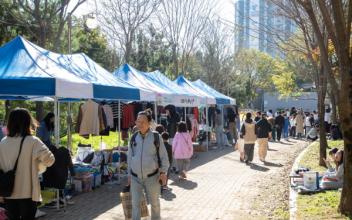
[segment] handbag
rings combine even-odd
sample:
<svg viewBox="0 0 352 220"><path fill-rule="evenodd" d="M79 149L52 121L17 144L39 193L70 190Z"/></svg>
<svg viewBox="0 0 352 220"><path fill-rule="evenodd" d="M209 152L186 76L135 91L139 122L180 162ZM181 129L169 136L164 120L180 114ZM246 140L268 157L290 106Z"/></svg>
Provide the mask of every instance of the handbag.
<svg viewBox="0 0 352 220"><path fill-rule="evenodd" d="M129 186L126 186L120 194L121 201L124 213L126 219L131 219L132 217L132 199ZM144 192L141 199L140 209L141 211L141 217L145 217L149 216L149 215L146 198L145 199Z"/></svg>
<svg viewBox="0 0 352 220"><path fill-rule="evenodd" d="M15 176L17 168L19 157L21 153L22 147L25 137L26 136L24 136L21 141L19 152L13 169L6 172L5 172L2 170L0 170L0 196L3 197L10 197L12 194L15 182Z"/></svg>

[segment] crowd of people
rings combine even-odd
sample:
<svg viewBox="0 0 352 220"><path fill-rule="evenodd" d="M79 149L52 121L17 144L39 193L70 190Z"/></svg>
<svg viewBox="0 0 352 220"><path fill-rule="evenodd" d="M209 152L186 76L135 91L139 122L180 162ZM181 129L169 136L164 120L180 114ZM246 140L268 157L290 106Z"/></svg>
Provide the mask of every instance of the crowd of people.
<svg viewBox="0 0 352 220"><path fill-rule="evenodd" d="M301 109L297 109L294 107L287 109L274 112L271 109L266 112L257 111L254 119L251 112L246 113L242 121L242 125L240 131L240 139L239 144L244 146L239 148L241 152L240 156L240 160L249 164L253 159L254 146L257 141L259 149L259 157L261 161L265 162L269 141L274 142L282 142L282 140L289 141L289 138L302 139L309 141L316 141L319 137L319 117L317 111L309 112L305 112ZM331 116L330 109L327 108L324 119L324 126L331 139L341 139L342 135L339 129L339 126L331 123Z"/></svg>
<svg viewBox="0 0 352 220"><path fill-rule="evenodd" d="M186 116L181 117L173 108L166 108L167 121L166 125L157 124L153 119L151 110L146 110L138 113L134 132L129 141L128 154L128 183L132 197L132 219L137 220L141 218L140 205L144 194L151 205L151 216L153 220L160 219L160 194L165 190L169 190L168 181L172 172L176 174L180 182L188 179L187 171L189 170L193 153L193 144L191 134L192 129L189 121ZM36 204L41 201L38 174L42 172L40 168L49 167L55 162L55 150L51 149L52 144L50 138L54 130L54 114L49 113L40 124L38 130L34 120L28 110L17 108L10 113L7 127L9 131L7 136L0 143L0 171L5 172L15 170L16 174L11 196L4 199L10 216L16 219L33 219L36 212ZM236 109L232 107L227 110L225 121L219 108L214 110L213 126L218 147L242 145L240 160L248 165L253 161L255 143L258 143L259 159L265 164L269 141L278 142L291 138L304 139L313 141L318 139L319 119L317 112L304 112L295 108L274 112L270 110L266 112L256 112L255 118L251 112L246 113L242 120ZM333 187L341 183L341 173L343 173L343 151L331 151L332 160L326 162L328 167L332 161L336 164L335 170L331 168L324 179L327 187ZM334 128L328 118L324 118L327 129L332 133ZM38 138L33 135L35 130ZM28 183L24 188L22 183ZM65 167L69 168L69 163Z"/></svg>

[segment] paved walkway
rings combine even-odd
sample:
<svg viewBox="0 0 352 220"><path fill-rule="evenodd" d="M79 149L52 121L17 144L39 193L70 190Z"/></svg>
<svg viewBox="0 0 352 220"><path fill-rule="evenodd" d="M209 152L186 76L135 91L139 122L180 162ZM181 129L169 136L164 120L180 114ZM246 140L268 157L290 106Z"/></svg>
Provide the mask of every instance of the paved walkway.
<svg viewBox="0 0 352 220"><path fill-rule="evenodd" d="M253 217L251 209L252 205L246 198L252 196L260 198L259 188L255 187L259 184L260 180L265 181L272 174L279 171L282 167L282 164L286 163L290 155L294 152L295 148L302 147L303 142L299 141L281 144L277 143L270 143L267 159L270 163L264 165L258 160L257 153L257 145L255 152L254 164L247 166L239 161L239 153L231 148L218 149L196 154L196 159L192 160L191 170L188 174L189 181L171 181L170 186L172 190L164 194L161 200L162 215L162 219L173 220L206 220L227 219L231 220L238 219L259 219ZM52 219L79 220L97 219L102 220L124 220L122 206L119 199L119 193L122 187L121 185L105 185L90 193L81 194L73 199L75 204L67 207L65 211L42 210L48 212L48 216L41 219L46 220Z"/></svg>

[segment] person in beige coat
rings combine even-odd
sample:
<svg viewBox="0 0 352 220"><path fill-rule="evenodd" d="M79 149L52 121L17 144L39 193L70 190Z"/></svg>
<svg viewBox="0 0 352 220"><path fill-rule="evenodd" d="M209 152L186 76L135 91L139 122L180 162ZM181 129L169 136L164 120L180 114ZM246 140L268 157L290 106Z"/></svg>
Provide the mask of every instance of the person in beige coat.
<svg viewBox="0 0 352 220"><path fill-rule="evenodd" d="M240 137L244 139L244 150L245 154L244 159L247 165L248 165L252 162L254 153L254 148L257 137L256 134L255 123L252 119L252 115L249 111L246 115L246 117L245 121L242 126L241 129Z"/></svg>
<svg viewBox="0 0 352 220"><path fill-rule="evenodd" d="M32 135L32 131L35 127L34 120L27 109L17 108L10 113L7 127L8 129L8 136L4 137L0 143L0 169L6 172L13 169L17 158L19 154L18 164L16 172L14 188L11 196L5 198L5 205L10 219L24 219L29 220L34 219L37 202L41 202L41 191L39 181L39 173L44 172L45 168L51 166L55 161L54 156L40 139ZM19 155L21 141L24 137L21 153Z"/></svg>
<svg viewBox="0 0 352 220"><path fill-rule="evenodd" d="M296 129L297 137L298 139L302 138L304 131L304 120L305 118L302 110L300 110L297 115L296 118Z"/></svg>

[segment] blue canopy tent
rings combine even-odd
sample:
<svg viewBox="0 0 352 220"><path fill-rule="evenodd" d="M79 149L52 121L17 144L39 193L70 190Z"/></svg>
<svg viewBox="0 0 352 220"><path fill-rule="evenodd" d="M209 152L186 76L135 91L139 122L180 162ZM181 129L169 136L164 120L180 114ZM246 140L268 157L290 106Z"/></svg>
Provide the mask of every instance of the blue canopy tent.
<svg viewBox="0 0 352 220"><path fill-rule="evenodd" d="M204 82L201 80L199 79L191 83L200 89L204 90L205 91L215 97L216 101L216 104L228 104L228 105L232 104L232 105L236 104L234 99L223 94L214 89Z"/></svg>
<svg viewBox="0 0 352 220"><path fill-rule="evenodd" d="M197 106L196 99L192 100L196 96L191 96L179 90L176 91L173 87L169 87L157 80L150 76L150 73L139 71L127 64L125 64L118 69L114 73L115 76L120 79L126 81L140 89L143 89L152 92L156 93L157 97L157 102L162 105L173 104L177 106Z"/></svg>
<svg viewBox="0 0 352 220"><path fill-rule="evenodd" d="M65 66L71 72L75 75L93 84L94 98L98 99L121 100L128 100L155 101L155 93L144 90L136 87L127 82L120 79L116 77L91 59L83 53L67 55L58 55L55 60L59 61L59 64Z"/></svg>
<svg viewBox="0 0 352 220"><path fill-rule="evenodd" d="M190 93L185 90L181 87L179 86L159 71L152 71L154 72L144 73L146 77L150 79L169 90L175 95L173 99L173 102L170 102L170 104L174 104L177 106L186 107L190 107L199 106L200 104L201 97L198 96L193 93ZM180 98L179 100L175 101L176 97Z"/></svg>
<svg viewBox="0 0 352 220"><path fill-rule="evenodd" d="M67 69L53 61L48 56L51 52L45 50L26 40L21 37L17 37L0 48L0 94L7 96L48 96L66 98L93 98L93 88L91 83L72 74Z"/></svg>
<svg viewBox="0 0 352 220"><path fill-rule="evenodd" d="M52 97L55 102L55 114L60 115L58 98L79 99L116 99L141 100L141 95L155 97L151 94L140 90L135 87L128 84L117 79L85 55L80 54L76 55L63 55L51 52L40 47L28 41L21 37L17 37L0 48L0 95L8 97L9 96L26 99L34 96L47 97ZM59 117L55 117L55 130L56 144L59 145Z"/></svg>
<svg viewBox="0 0 352 220"><path fill-rule="evenodd" d="M174 82L181 87L186 91L190 93L196 94L198 96L203 97L201 101L201 104L207 105L208 104L216 104L216 98L201 89L192 84L192 82L187 79L182 75L178 77Z"/></svg>
<svg viewBox="0 0 352 220"><path fill-rule="evenodd" d="M153 94L143 91L127 83L115 78L112 74L100 66L84 54L63 55L46 50L28 41L21 37L17 37L0 48L0 84L0 95L11 96L48 96L62 98L91 99L139 100L146 95L148 98L153 99Z"/></svg>

